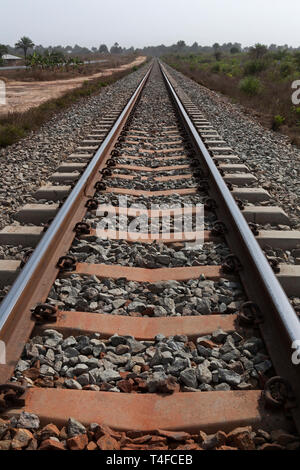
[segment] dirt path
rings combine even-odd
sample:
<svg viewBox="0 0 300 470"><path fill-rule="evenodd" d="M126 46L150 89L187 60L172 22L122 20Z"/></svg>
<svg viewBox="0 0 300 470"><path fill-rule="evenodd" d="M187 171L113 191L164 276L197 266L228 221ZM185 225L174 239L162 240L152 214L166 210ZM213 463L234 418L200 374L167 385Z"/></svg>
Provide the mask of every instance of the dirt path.
<svg viewBox="0 0 300 470"><path fill-rule="evenodd" d="M147 57L141 56L128 64L125 64L115 68L107 69L105 71L94 74L81 77L52 81L30 82L10 81L8 80L6 84L6 105L0 105L0 116L9 112L21 112L37 106L44 102L54 98L58 98L68 91L81 86L84 81L94 80L96 78L108 76L117 71L123 71L139 65L145 61Z"/></svg>

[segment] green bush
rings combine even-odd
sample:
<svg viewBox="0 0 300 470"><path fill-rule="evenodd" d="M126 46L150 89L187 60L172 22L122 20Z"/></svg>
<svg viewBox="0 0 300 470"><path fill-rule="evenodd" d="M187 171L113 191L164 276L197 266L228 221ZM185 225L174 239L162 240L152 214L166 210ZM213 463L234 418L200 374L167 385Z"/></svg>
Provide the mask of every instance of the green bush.
<svg viewBox="0 0 300 470"><path fill-rule="evenodd" d="M274 131L278 130L283 123L284 123L285 119L284 117L280 115L277 115L273 117L272 128Z"/></svg>
<svg viewBox="0 0 300 470"><path fill-rule="evenodd" d="M300 51L296 51L293 56L295 62L299 70L300 68Z"/></svg>
<svg viewBox="0 0 300 470"><path fill-rule="evenodd" d="M266 69L267 67L266 63L264 61L258 60L254 60L256 61L250 61L245 63L244 68L244 75L254 75Z"/></svg>
<svg viewBox="0 0 300 470"><path fill-rule="evenodd" d="M206 63L207 64L212 62L213 60L213 58L209 56L205 56L201 57L201 55L198 60L199 63L204 63L202 64Z"/></svg>
<svg viewBox="0 0 300 470"><path fill-rule="evenodd" d="M221 69L220 63L215 63L211 68L211 72L215 73L219 73Z"/></svg>
<svg viewBox="0 0 300 470"><path fill-rule="evenodd" d="M239 89L246 94L250 96L253 96L258 94L261 90L261 83L259 79L251 76L249 76L239 81Z"/></svg>
<svg viewBox="0 0 300 470"><path fill-rule="evenodd" d="M230 64L223 62L219 65L221 65L221 72L226 73L231 73L232 69L232 68L231 64Z"/></svg>
<svg viewBox="0 0 300 470"><path fill-rule="evenodd" d="M232 76L237 77L241 77L243 75L243 71L241 67L237 64L233 64L231 72Z"/></svg>
<svg viewBox="0 0 300 470"><path fill-rule="evenodd" d="M285 78L292 74L293 70L293 68L291 64L287 62L285 63L283 63L280 67L280 75Z"/></svg>
<svg viewBox="0 0 300 470"><path fill-rule="evenodd" d="M24 137L25 133L23 129L19 127L14 125L8 124L9 125L0 126L0 147L4 147L8 145L10 145L17 141L19 138Z"/></svg>

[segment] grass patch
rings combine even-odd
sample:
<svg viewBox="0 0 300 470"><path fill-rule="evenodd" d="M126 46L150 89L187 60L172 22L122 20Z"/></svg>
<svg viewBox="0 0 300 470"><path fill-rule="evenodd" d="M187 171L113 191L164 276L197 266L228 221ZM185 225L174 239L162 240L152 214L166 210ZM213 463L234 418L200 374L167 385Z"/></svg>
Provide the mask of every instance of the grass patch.
<svg viewBox="0 0 300 470"><path fill-rule="evenodd" d="M258 94L261 90L261 83L259 79L251 76L249 76L239 81L239 89L243 92L247 94L249 96L253 96Z"/></svg>
<svg viewBox="0 0 300 470"><path fill-rule="evenodd" d="M40 106L31 108L27 111L20 113L10 113L0 118L0 147L5 147L14 143L26 136L29 132L37 129L43 124L50 119L57 113L69 107L82 99L98 93L103 88L119 80L132 72L130 69L114 73L110 76L105 77L105 81L97 79L83 82L82 86L68 92L61 97L44 102ZM136 68L136 70L145 64L145 62Z"/></svg>
<svg viewBox="0 0 300 470"><path fill-rule="evenodd" d="M285 118L284 117L280 115L275 115L273 119L272 129L275 131L279 129L283 124L285 120Z"/></svg>
<svg viewBox="0 0 300 470"><path fill-rule="evenodd" d="M26 130L23 128L16 125L10 124L6 125L0 125L0 146L4 147L12 144L21 138L25 136Z"/></svg>
<svg viewBox="0 0 300 470"><path fill-rule="evenodd" d="M263 57L253 59L250 52L242 52L238 54L223 54L220 61L216 61L213 54L204 53L200 54L174 54L164 56L163 60L172 67L186 75L199 84L230 97L232 102L242 104L265 128L279 131L289 136L293 144L300 146L300 107L293 106L291 99L292 90L291 85L294 80L300 80L300 54L286 52L282 51L279 58L278 53L264 53Z"/></svg>

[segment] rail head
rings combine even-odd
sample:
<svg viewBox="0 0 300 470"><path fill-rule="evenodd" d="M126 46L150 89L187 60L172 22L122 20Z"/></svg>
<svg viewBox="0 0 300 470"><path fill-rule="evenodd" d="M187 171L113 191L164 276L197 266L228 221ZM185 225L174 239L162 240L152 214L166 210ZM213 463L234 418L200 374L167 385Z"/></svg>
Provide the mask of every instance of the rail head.
<svg viewBox="0 0 300 470"><path fill-rule="evenodd" d="M107 151L116 135L125 122L132 107L145 85L149 77L153 65L152 63L137 87L110 131L103 141L85 170L60 209L53 221L34 251L32 255L22 270L6 296L0 306L0 338L3 329L17 307L20 308L19 304L26 292L30 284L35 281L37 277L37 273L41 268L41 263L54 240L62 229L64 222L67 220L72 209L78 200L78 196L88 185L91 177L95 171L100 159Z"/></svg>
<svg viewBox="0 0 300 470"><path fill-rule="evenodd" d="M292 360L296 342L300 340L300 322L284 291L254 236L230 191L223 179L179 97L169 78L166 68L160 63L161 70L169 93L183 121L185 127L192 139L196 153L207 170L208 179L211 183L210 190L215 198L218 206L217 212L222 210L222 218L229 229L225 237L230 246L235 246L234 251L240 259L244 269L239 273L249 298L257 304L262 314L262 321L259 326L276 371L278 375L285 378L291 387L297 405L293 404L292 414L298 429L300 432L300 382L299 377L300 365Z"/></svg>
<svg viewBox="0 0 300 470"><path fill-rule="evenodd" d="M266 291L271 299L291 341L300 340L300 322L285 293L255 238L245 219L219 171L186 111L168 77L163 67L161 66L163 75L183 118L191 133L195 142L205 161L210 173L211 178L218 189L218 193L223 200L247 251L249 253Z"/></svg>

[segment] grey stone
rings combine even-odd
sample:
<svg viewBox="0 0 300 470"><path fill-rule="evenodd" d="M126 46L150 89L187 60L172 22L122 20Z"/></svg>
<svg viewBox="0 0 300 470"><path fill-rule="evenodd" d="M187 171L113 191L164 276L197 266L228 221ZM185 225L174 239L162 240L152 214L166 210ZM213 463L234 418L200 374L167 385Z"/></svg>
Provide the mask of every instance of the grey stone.
<svg viewBox="0 0 300 470"><path fill-rule="evenodd" d="M126 344L127 342L127 338L123 337L125 336L113 335L114 336L110 337L110 341L113 347L114 346L118 346L120 344Z"/></svg>
<svg viewBox="0 0 300 470"><path fill-rule="evenodd" d="M78 357L78 362L83 364L87 364L89 360L90 359L86 356L81 354Z"/></svg>
<svg viewBox="0 0 300 470"><path fill-rule="evenodd" d="M222 382L224 383L220 383L216 385L215 385L214 389L217 391L227 391L231 390L231 389L229 384Z"/></svg>
<svg viewBox="0 0 300 470"><path fill-rule="evenodd" d="M138 312L143 312L146 308L147 307L144 303L136 301L134 301L130 303L127 308L131 313L133 311Z"/></svg>
<svg viewBox="0 0 300 470"><path fill-rule="evenodd" d="M72 389L81 390L82 388L82 387L79 382L74 379L70 378L71 379L66 379L64 383L65 384L67 388Z"/></svg>
<svg viewBox="0 0 300 470"><path fill-rule="evenodd" d="M233 350L222 355L222 360L226 362L230 362L230 361L239 359L241 355L241 353L236 349Z"/></svg>
<svg viewBox="0 0 300 470"><path fill-rule="evenodd" d="M45 364L43 364L40 368L40 375L43 376L53 376L57 373L56 372L52 367Z"/></svg>
<svg viewBox="0 0 300 470"><path fill-rule="evenodd" d="M116 365L121 366L126 364L130 358L130 355L126 354L123 354L122 356L115 354L112 352L110 351L106 354L105 359Z"/></svg>
<svg viewBox="0 0 300 470"><path fill-rule="evenodd" d="M219 442L217 435L213 434L214 435L208 435L204 441L202 443L202 447L206 450L211 450L218 446Z"/></svg>
<svg viewBox="0 0 300 470"><path fill-rule="evenodd" d="M210 384L212 380L212 374L211 372L206 365L202 364L199 364L197 368L197 375L198 379L201 384Z"/></svg>
<svg viewBox="0 0 300 470"><path fill-rule="evenodd" d="M17 427L19 428L23 428L31 430L35 430L39 429L40 425L40 421L38 416L32 413L25 412L23 411L17 419Z"/></svg>
<svg viewBox="0 0 300 470"><path fill-rule="evenodd" d="M104 371L99 374L100 376L100 380L103 382L109 382L122 379L121 378L120 373L114 370L110 369Z"/></svg>
<svg viewBox="0 0 300 470"><path fill-rule="evenodd" d="M69 347L65 349L64 353L65 353L67 357L74 357L79 355L79 354L78 350L73 347Z"/></svg>
<svg viewBox="0 0 300 470"><path fill-rule="evenodd" d="M180 372L189 366L189 361L186 359L178 357L176 357L173 363L173 364L168 367L168 373L170 373L172 375L178 376Z"/></svg>
<svg viewBox="0 0 300 470"><path fill-rule="evenodd" d="M162 363L162 354L160 350L160 349L157 348L153 356L150 361L150 367L152 367L156 365L158 365Z"/></svg>
<svg viewBox="0 0 300 470"><path fill-rule="evenodd" d="M160 306L155 306L154 311L154 316L157 317L163 317L167 316L167 311L164 307Z"/></svg>
<svg viewBox="0 0 300 470"><path fill-rule="evenodd" d="M61 371L63 363L61 362L63 361L58 360L60 361L56 361L54 365L54 369L58 374Z"/></svg>
<svg viewBox="0 0 300 470"><path fill-rule="evenodd" d="M138 341L133 338L127 338L126 341L129 346L130 346L132 355L133 354L137 354L146 350L146 346L142 343Z"/></svg>
<svg viewBox="0 0 300 470"><path fill-rule="evenodd" d="M212 391L213 389L214 388L210 385L206 383L204 383L200 385L199 388L200 391Z"/></svg>
<svg viewBox="0 0 300 470"><path fill-rule="evenodd" d="M172 363L174 359L172 353L168 351L163 351L161 354L161 360L162 364L167 365Z"/></svg>
<svg viewBox="0 0 300 470"><path fill-rule="evenodd" d="M125 354L129 352L130 352L130 346L126 344L119 344L116 348L115 350L116 354L120 355Z"/></svg>
<svg viewBox="0 0 300 470"><path fill-rule="evenodd" d="M44 331L43 334L45 337L49 337L58 341L61 340L59 341L63 340L63 334L53 329L48 329Z"/></svg>
<svg viewBox="0 0 300 470"><path fill-rule="evenodd" d="M237 389L240 390L248 390L254 388L251 385L251 384L245 382L241 382L241 383L237 385Z"/></svg>
<svg viewBox="0 0 300 470"><path fill-rule="evenodd" d="M211 313L211 311L209 303L206 299L202 299L197 302L197 311L201 314L206 315Z"/></svg>
<svg viewBox="0 0 300 470"><path fill-rule="evenodd" d="M158 255L156 258L157 262L165 265L169 265L171 261L171 258L167 255Z"/></svg>
<svg viewBox="0 0 300 470"><path fill-rule="evenodd" d="M227 333L222 330L223 329L218 329L212 333L212 340L217 342L219 343L223 342L223 340L227 337Z"/></svg>
<svg viewBox="0 0 300 470"><path fill-rule="evenodd" d="M113 301L112 304L115 310L116 309L117 309L123 306L126 302L126 300L124 299L117 299Z"/></svg>
<svg viewBox="0 0 300 470"><path fill-rule="evenodd" d="M15 370L21 372L22 372L28 369L30 366L28 362L24 360L20 359L17 365Z"/></svg>
<svg viewBox="0 0 300 470"><path fill-rule="evenodd" d="M200 356L202 356L206 358L211 356L212 354L212 350L209 348L207 348L203 346L198 344L197 347L198 352Z"/></svg>
<svg viewBox="0 0 300 470"><path fill-rule="evenodd" d="M86 364L87 364L89 368L93 368L98 367L99 363L99 359L94 357L90 357L92 358L89 358Z"/></svg>
<svg viewBox="0 0 300 470"><path fill-rule="evenodd" d="M63 349L76 345L77 343L77 342L73 336L70 336L65 339L64 340L62 343L62 348L65 348Z"/></svg>
<svg viewBox="0 0 300 470"><path fill-rule="evenodd" d="M230 385L238 385L241 381L241 376L235 372L231 370L223 369L219 369L219 379L229 384Z"/></svg>
<svg viewBox="0 0 300 470"><path fill-rule="evenodd" d="M218 384L219 382L219 374L218 370L213 370L211 374L212 374L212 383L214 384Z"/></svg>
<svg viewBox="0 0 300 470"><path fill-rule="evenodd" d="M197 388L198 382L197 384L197 379L196 370L192 368L188 368L180 372L180 379L186 386L194 388Z"/></svg>
<svg viewBox="0 0 300 470"><path fill-rule="evenodd" d="M55 354L53 350L54 349L48 349L46 355L47 360L51 362L51 363L54 362L55 358Z"/></svg>
<svg viewBox="0 0 300 470"><path fill-rule="evenodd" d="M155 372L147 378L147 386L149 393L155 393L158 389L159 391L160 387L164 385L167 378L166 374L162 371L158 371L156 372Z"/></svg>
<svg viewBox="0 0 300 470"><path fill-rule="evenodd" d="M77 421L73 418L69 418L68 422L67 423L67 434L69 438L72 437L73 437L79 434L84 434L86 433L86 429L81 423Z"/></svg>
<svg viewBox="0 0 300 470"><path fill-rule="evenodd" d="M164 304L170 312L174 312L176 307L176 305L173 299L168 297L164 299Z"/></svg>
<svg viewBox="0 0 300 470"><path fill-rule="evenodd" d="M80 363L76 365L73 370L74 371L74 375L80 375L88 371L88 365L84 364L80 364Z"/></svg>
<svg viewBox="0 0 300 470"><path fill-rule="evenodd" d="M162 334L159 334L155 336L155 340L156 342L160 342L164 340L165 338L166 337Z"/></svg>
<svg viewBox="0 0 300 470"><path fill-rule="evenodd" d="M90 374L86 373L85 373L81 374L81 375L77 377L77 381L82 387L88 385L89 385L90 381Z"/></svg>

